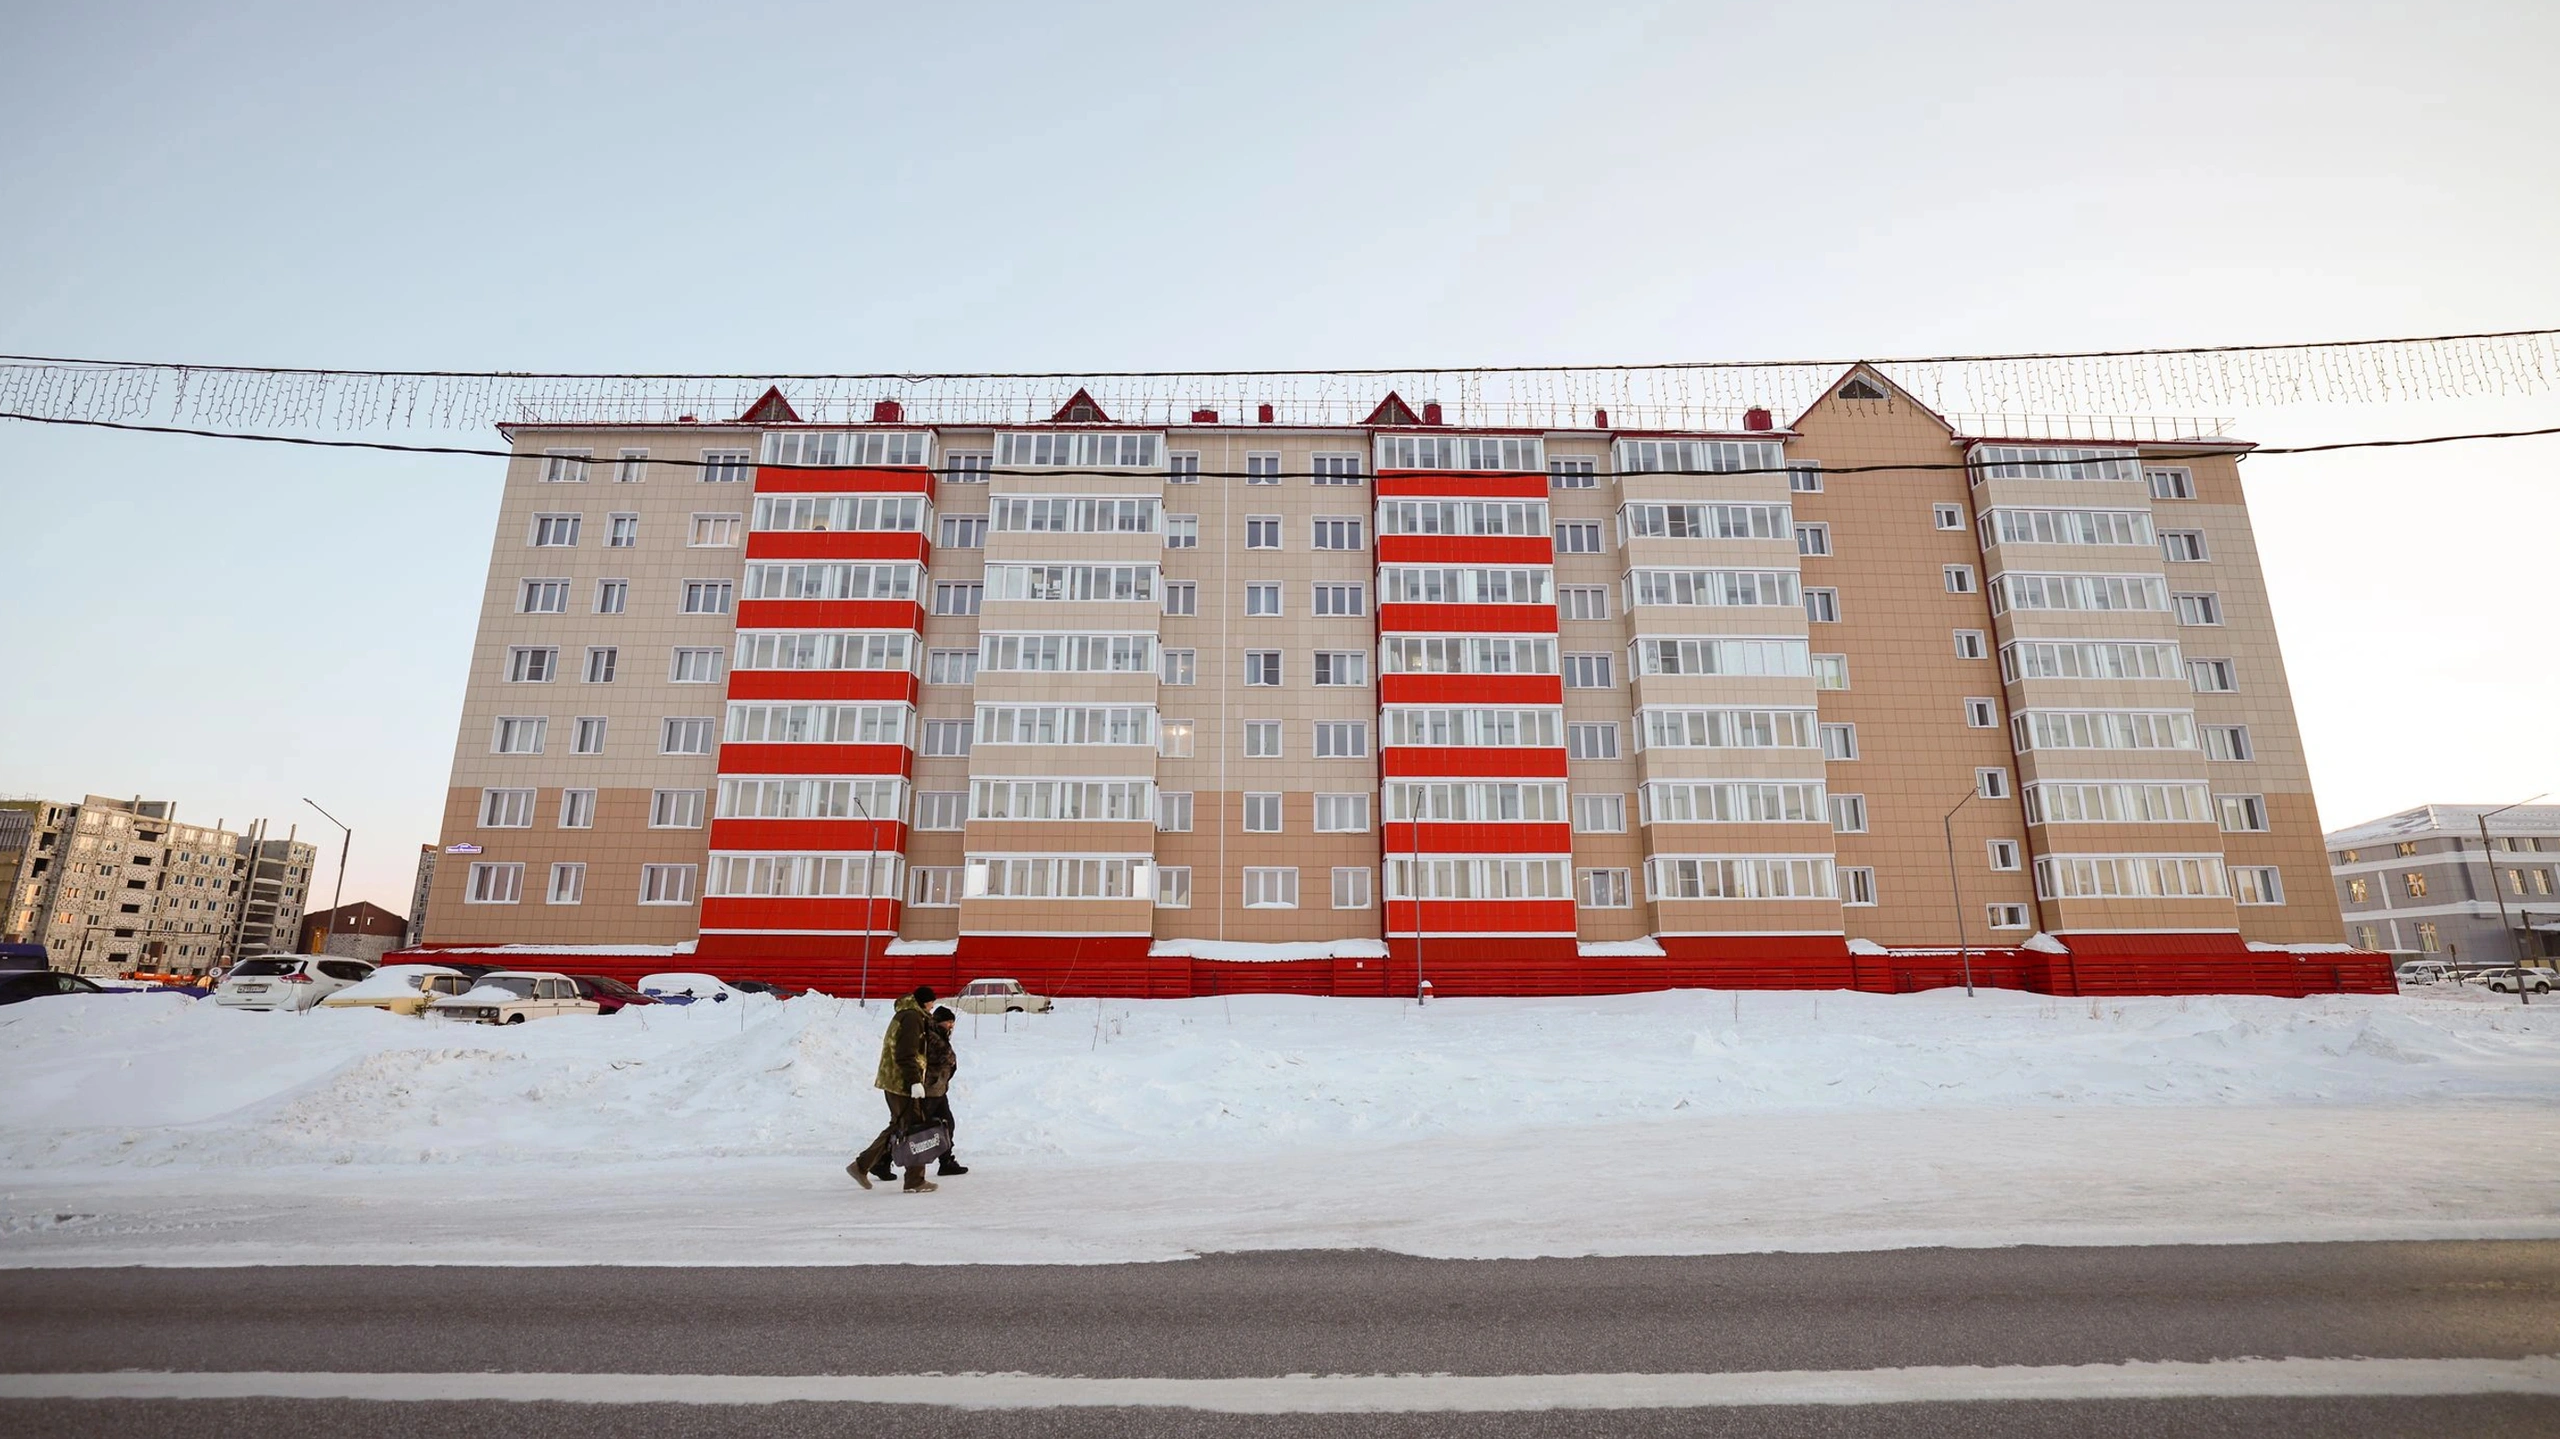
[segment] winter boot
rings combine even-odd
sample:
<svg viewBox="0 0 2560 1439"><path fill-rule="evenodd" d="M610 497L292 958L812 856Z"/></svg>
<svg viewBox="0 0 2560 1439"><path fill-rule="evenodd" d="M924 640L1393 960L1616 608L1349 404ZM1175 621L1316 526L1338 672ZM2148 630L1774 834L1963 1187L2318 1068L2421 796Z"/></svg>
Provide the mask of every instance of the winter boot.
<svg viewBox="0 0 2560 1439"><path fill-rule="evenodd" d="M939 1187L926 1177L926 1172L922 1166L917 1166L906 1171L903 1193L928 1193L936 1191Z"/></svg>
<svg viewBox="0 0 2560 1439"><path fill-rule="evenodd" d="M872 1187L873 1179L872 1174L865 1170L858 1156L846 1166L846 1172L866 1191Z"/></svg>
<svg viewBox="0 0 2560 1439"><path fill-rule="evenodd" d="M897 1177L889 1159L885 1155L870 1170L871 1177L884 1182L892 1180Z"/></svg>
<svg viewBox="0 0 2560 1439"><path fill-rule="evenodd" d="M968 1174L968 1168L957 1161L955 1156L947 1155L939 1160L937 1171L943 1177Z"/></svg>

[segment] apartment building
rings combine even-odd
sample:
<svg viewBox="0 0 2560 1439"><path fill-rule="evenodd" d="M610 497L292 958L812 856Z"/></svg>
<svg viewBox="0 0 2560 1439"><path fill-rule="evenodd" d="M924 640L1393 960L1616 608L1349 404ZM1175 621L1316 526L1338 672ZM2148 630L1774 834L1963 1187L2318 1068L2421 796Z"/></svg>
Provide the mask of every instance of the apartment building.
<svg viewBox="0 0 2560 1439"><path fill-rule="evenodd" d="M37 801L12 805L29 817L30 835L3 913L8 938L45 945L55 968L103 977L147 970L195 974L219 969L243 954L290 951L315 855L311 845L237 833L218 822L209 826L178 821L172 802L90 795L75 804Z"/></svg>
<svg viewBox="0 0 2560 1439"><path fill-rule="evenodd" d="M1638 988L1661 984L1936 984L1967 960L2035 988L2293 988L2297 952L2338 950L2339 919L2237 469L2245 443L2057 440L1960 428L1863 366L1786 426L1761 409L1714 434L1477 426L1389 393L1356 425L1243 424L1202 409L1182 423L1125 424L1080 390L1040 423L910 423L886 400L862 424L805 422L777 390L730 423L517 425L423 932L426 945L618 945L844 989L998 972L1064 987L1300 986L1335 992Z"/></svg>
<svg viewBox="0 0 2560 1439"><path fill-rule="evenodd" d="M2428 804L2328 834L2333 877L2349 943L2362 950L2392 952L2400 958L2431 957L2471 964L2548 964L2560 955L2560 805L2493 806Z"/></svg>

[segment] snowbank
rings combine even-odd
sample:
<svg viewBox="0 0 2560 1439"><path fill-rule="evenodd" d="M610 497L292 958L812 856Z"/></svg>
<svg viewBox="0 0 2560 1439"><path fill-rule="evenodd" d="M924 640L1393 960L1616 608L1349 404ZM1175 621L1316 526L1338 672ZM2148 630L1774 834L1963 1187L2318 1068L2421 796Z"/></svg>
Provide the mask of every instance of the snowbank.
<svg viewBox="0 0 2560 1439"><path fill-rule="evenodd" d="M987 1257L1021 1260L1162 1256L1209 1244L1375 1243L1427 1253L1690 1252L1788 1241L2020 1242L2042 1216L2112 1242L2147 1215L2182 1235L2292 1237L2406 1221L2560 1234L2560 1007L2521 1009L2467 991L2385 998L2079 1000L1941 991L1918 995L1707 993L1411 1003L1263 996L1175 1001L1067 1001L1052 1015L962 1017L959 1150L981 1173L945 1188L1011 1196L1003 1225L1044 1225L1045 1244ZM0 1264L96 1255L201 1261L210 1220L162 1234L136 1213L313 1210L297 1254L340 1234L405 1234L386 1215L442 1224L433 1208L505 1195L530 1232L544 1211L572 1217L560 1261L595 1258L594 1205L647 1205L653 1255L738 1263L872 1257L841 1206L841 1160L880 1120L871 1084L886 1007L813 996L757 1006L664 1006L501 1029L449 1026L368 1010L256 1015L167 995L53 999L11 1008L0 1038ZM821 1210L823 1234L737 1232L780 1193ZM1587 1224L1593 1177L1660 1202L1606 1232ZM2200 1155L2227 1150L2249 1173L2198 1193ZM43 1216L127 1214L113 1245ZM1825 1206L1882 1204L1873 1222L1799 1223ZM1132 1207L1131 1182L1182 1196L1174 1213ZM732 1202L719 1241L672 1238ZM1597 1166L1548 1157L1608 1135ZM1573 1181L1543 1200L1521 1171ZM1271 1186L1297 1175L1341 1204ZM2418 1186L2420 1198L2375 1199L2375 1184Z"/></svg>

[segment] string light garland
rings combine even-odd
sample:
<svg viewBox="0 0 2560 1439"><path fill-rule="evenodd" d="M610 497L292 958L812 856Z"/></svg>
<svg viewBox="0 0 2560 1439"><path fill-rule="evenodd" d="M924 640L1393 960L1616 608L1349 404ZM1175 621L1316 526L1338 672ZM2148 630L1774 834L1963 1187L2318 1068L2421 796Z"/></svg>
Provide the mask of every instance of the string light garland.
<svg viewBox="0 0 2560 1439"><path fill-rule="evenodd" d="M2045 417L2440 400L2549 393L2560 374L2560 328L2319 342L1828 360L1679 361L1559 366L1432 366L1298 370L785 373L568 372L324 369L0 354L0 410L43 418L190 424L237 431L477 430L500 424L577 423L665 424L732 419L777 385L808 423L867 423L877 401L895 400L907 424L1018 424L1048 421L1068 394L1082 388L1120 425L1178 424L1204 408L1240 422L1268 405L1277 423L1356 426L1391 390L1415 407L1438 401L1451 425L1581 429L1605 409L1618 429L1732 430L1753 406L1787 418L1809 406L1853 364L1866 363L1942 414Z"/></svg>
<svg viewBox="0 0 2560 1439"><path fill-rule="evenodd" d="M0 410L0 420L303 447L443 456L525 459L541 458L512 450L486 447L405 444L391 441L336 439L226 431L117 421L69 419ZM2522 430L2461 433L2283 446L2249 447L2230 445L2184 451L2146 446L2141 457L2147 462L2226 456L2241 458L2283 456L2560 436L2560 425ZM1663 469L1644 474L1702 475L1927 473L1969 470L1970 461L1838 465L1800 463L1716 470ZM1127 469L1040 466L934 470L937 474L979 481L991 476L1128 476ZM1186 471L1187 479L1339 478L1323 472L1222 471ZM729 468L733 461L651 456L647 462L654 468ZM2068 466L2083 463L2077 456L2048 459L2002 455L2002 467ZM758 468L792 470L843 469L839 466L759 463Z"/></svg>

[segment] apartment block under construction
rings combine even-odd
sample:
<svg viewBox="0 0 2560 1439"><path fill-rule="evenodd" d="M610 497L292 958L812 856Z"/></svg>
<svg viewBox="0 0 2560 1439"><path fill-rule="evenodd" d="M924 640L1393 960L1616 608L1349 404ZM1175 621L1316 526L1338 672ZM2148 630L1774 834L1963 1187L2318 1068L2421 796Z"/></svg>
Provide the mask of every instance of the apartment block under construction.
<svg viewBox="0 0 2560 1439"><path fill-rule="evenodd" d="M2340 920L2231 438L1957 426L1862 366L1790 422L1755 409L1715 432L1498 426L1389 392L1355 425L1190 410L1182 423L1134 423L1078 390L1035 419L912 419L885 400L854 422L803 417L779 389L729 421L516 424L422 942L622 947L608 968L689 967L872 992L1002 974L1062 993L1603 991L1671 985L1925 987L1959 976L2031 988L2302 991L2389 983L2368 957L2340 952Z"/></svg>
<svg viewBox="0 0 2560 1439"><path fill-rule="evenodd" d="M317 856L312 845L290 837L270 838L262 821L236 831L218 819L210 825L181 821L170 801L88 795L77 803L30 800L0 801L0 810L24 818L14 825L0 815L0 841L15 851L1 858L0 937L42 945L54 969L105 978L141 971L199 975L221 970L242 956L293 952Z"/></svg>

